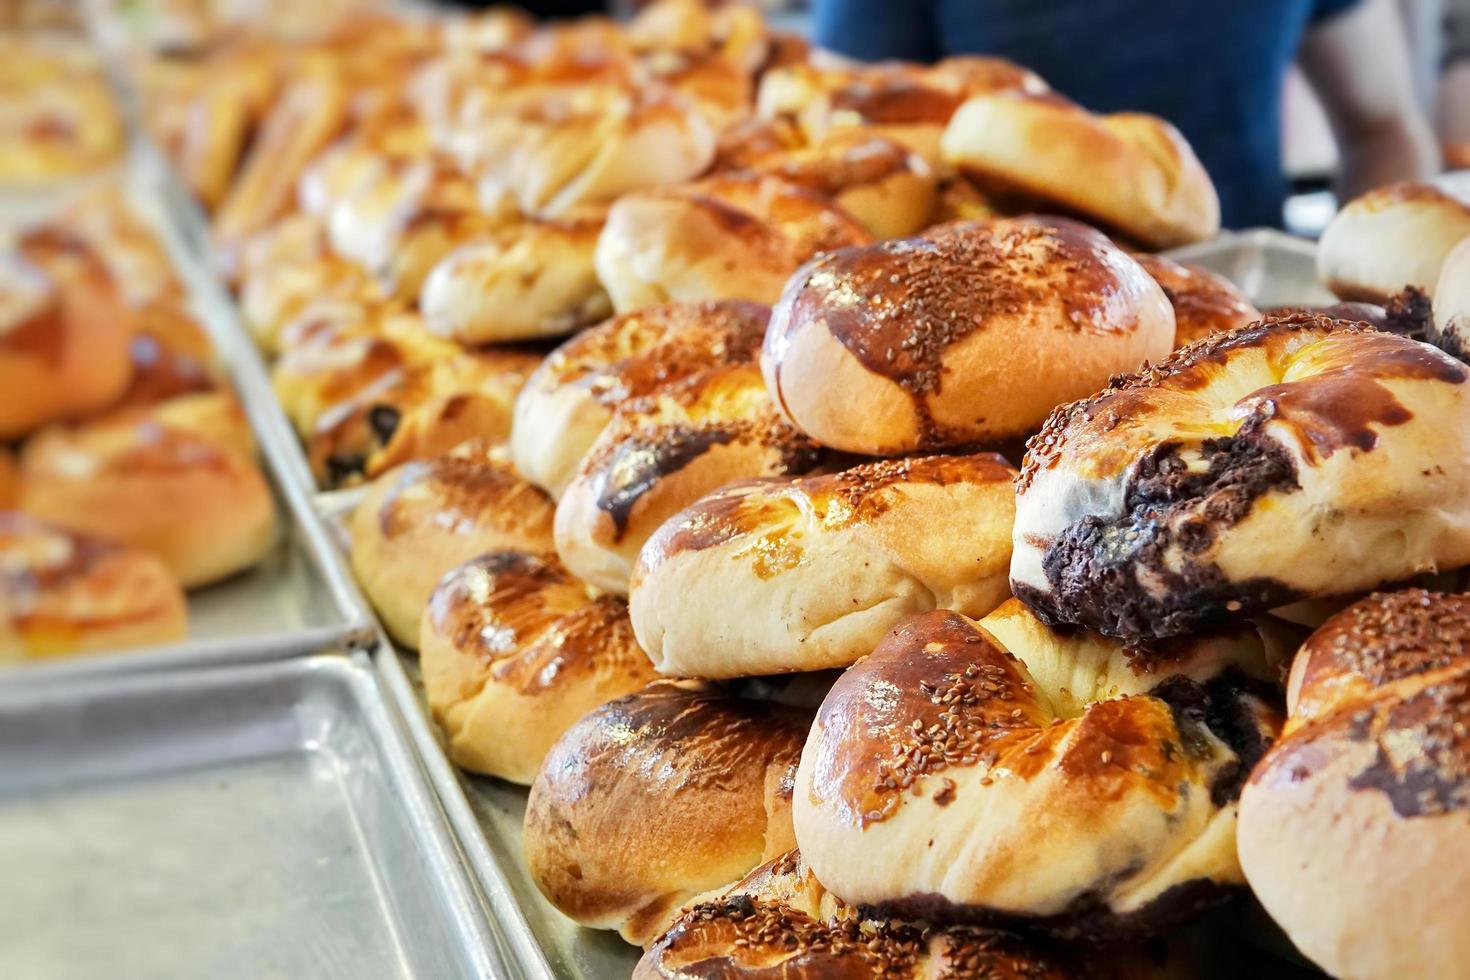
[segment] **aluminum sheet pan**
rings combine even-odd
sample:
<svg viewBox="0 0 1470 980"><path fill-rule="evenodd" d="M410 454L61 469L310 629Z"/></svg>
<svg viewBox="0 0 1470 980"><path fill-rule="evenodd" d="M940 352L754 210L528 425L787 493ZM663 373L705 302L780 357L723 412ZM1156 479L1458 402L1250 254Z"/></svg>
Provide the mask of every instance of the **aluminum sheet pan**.
<svg viewBox="0 0 1470 980"><path fill-rule="evenodd" d="M0 692L0 867L6 868L6 901L0 903L0 976L45 980L103 977L241 977L441 978L510 976L487 924L482 896L468 876L434 797L364 655L88 680L66 688Z"/></svg>
<svg viewBox="0 0 1470 980"><path fill-rule="evenodd" d="M262 466L275 491L283 531L280 543L261 564L223 582L189 593L189 634L185 643L111 653L4 665L2 682L49 682L87 674L281 658L326 649L345 649L370 643L375 635L375 621L358 593L339 552L315 518L309 494L302 491L292 466L304 462L277 404L254 345L230 322L228 301L214 292L202 257L163 204L173 182L154 151L137 144L125 171L129 196L159 234L190 297L191 305L207 332L240 397L259 442Z"/></svg>
<svg viewBox="0 0 1470 980"><path fill-rule="evenodd" d="M1190 262L1222 275L1234 282L1256 306L1262 309L1294 305L1313 306L1336 303L1336 297L1319 282L1316 272L1316 246L1314 242L1272 229L1253 229L1245 231L1226 232L1210 240L1170 251L1165 254L1178 260Z"/></svg>

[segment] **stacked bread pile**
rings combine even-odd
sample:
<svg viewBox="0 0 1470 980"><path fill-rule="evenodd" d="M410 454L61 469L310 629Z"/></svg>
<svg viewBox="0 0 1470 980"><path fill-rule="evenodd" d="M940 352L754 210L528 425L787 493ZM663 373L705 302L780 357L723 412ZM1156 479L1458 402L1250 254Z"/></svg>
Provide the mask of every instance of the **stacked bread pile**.
<svg viewBox="0 0 1470 980"><path fill-rule="evenodd" d="M217 244L324 483L372 480L351 521L353 567L396 641L419 650L428 700L456 764L529 787L524 856L545 896L572 919L645 947L638 976L1143 976L1173 969L1147 945L1250 887L1304 951L1333 972L1368 977L1451 975L1462 968L1454 902L1468 876L1430 856L1464 827L1460 599L1403 588L1417 577L1470 564L1470 439L1465 366L1431 343L1424 295L1264 317L1226 281L1148 252L1211 235L1219 222L1213 188L1186 143L1160 119L1086 113L1022 68L991 60L827 68L744 8L668 0L623 27L599 20L536 27L504 13L449 23L368 22L313 46L227 52L210 91L240 124L218 143L190 124L173 130L181 161L225 161L195 185L214 204ZM1383 298L1419 281L1392 274Z"/></svg>
<svg viewBox="0 0 1470 980"><path fill-rule="evenodd" d="M109 181L42 225L8 229L0 261L0 513L0 661L181 641L186 631L185 590L210 585L257 563L276 540L276 517L272 494L256 462L251 430L153 230L130 208L118 184Z"/></svg>

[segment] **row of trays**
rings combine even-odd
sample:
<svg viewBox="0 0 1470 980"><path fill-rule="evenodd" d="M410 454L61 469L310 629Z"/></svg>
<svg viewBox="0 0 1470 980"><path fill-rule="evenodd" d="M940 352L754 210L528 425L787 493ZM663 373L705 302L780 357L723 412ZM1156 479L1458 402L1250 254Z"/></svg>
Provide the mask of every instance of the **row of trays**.
<svg viewBox="0 0 1470 980"><path fill-rule="evenodd" d="M455 771L445 757L423 701L416 660L389 645L345 567L341 524L356 495L317 492L298 440L274 397L264 363L208 262L203 217L155 151L144 145L133 162L142 196L160 203L160 230L245 405L290 530L279 554L260 568L191 598L191 641L180 646L18 668L0 682L0 866L7 870L8 901L0 904L0 976L47 978L236 976L605 978L629 976L637 953L614 935L581 929L554 911L537 892L520 857L525 789ZM1231 233L1176 254L1232 278L1260 308L1331 301L1316 282L1312 244L1269 231Z"/></svg>

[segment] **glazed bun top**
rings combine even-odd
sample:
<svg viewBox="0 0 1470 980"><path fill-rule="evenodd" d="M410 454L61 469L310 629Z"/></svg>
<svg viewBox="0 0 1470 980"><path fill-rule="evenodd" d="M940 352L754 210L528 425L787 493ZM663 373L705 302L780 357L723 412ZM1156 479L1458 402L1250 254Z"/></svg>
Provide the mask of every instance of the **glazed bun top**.
<svg viewBox="0 0 1470 980"><path fill-rule="evenodd" d="M1231 281L1200 266L1176 261L1161 255L1136 252L1133 257L1160 285L1173 308L1176 322L1175 349L1215 333L1227 332L1260 319L1262 314Z"/></svg>
<svg viewBox="0 0 1470 980"><path fill-rule="evenodd" d="M1014 438L1033 431L1056 404L1077 398L1148 358L1162 357L1172 345L1176 325L1164 293L1136 262L1097 231L1065 218L1027 217L993 222L963 222L935 228L918 237L828 253L807 264L791 279L772 315L761 364L772 395L790 420L818 441L851 452L888 454Z"/></svg>

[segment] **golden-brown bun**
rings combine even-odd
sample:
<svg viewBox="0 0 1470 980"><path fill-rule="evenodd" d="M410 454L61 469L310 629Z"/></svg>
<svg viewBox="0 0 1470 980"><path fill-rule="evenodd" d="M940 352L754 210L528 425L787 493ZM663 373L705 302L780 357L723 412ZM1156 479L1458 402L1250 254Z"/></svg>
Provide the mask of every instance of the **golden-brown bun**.
<svg viewBox="0 0 1470 980"><path fill-rule="evenodd" d="M610 315L610 302L594 268L594 254L605 216L598 210L511 226L486 240L469 243L449 253L428 273L419 300L429 328L442 336L468 344L515 341L563 335Z"/></svg>
<svg viewBox="0 0 1470 980"><path fill-rule="evenodd" d="M1200 266L1178 262L1161 255L1134 252L1133 257L1161 287L1173 308L1176 326L1174 349L1213 334L1228 332L1260 319L1262 314L1232 282Z"/></svg>
<svg viewBox="0 0 1470 980"><path fill-rule="evenodd" d="M1002 59L983 57L948 58L931 67L891 62L852 68L824 69L801 63L769 71L763 76L757 96L757 109L761 118L794 118L810 138L819 138L835 129L854 129L892 139L922 157L937 174L945 171L940 142L946 126L966 98L992 92L1046 93L1048 86L1038 75Z"/></svg>
<svg viewBox="0 0 1470 980"><path fill-rule="evenodd" d="M715 157L710 166L711 173L754 169L763 162L802 148L807 145L806 137L794 123L784 118L770 119L748 119L734 124L719 133Z"/></svg>
<svg viewBox="0 0 1470 980"><path fill-rule="evenodd" d="M420 628L419 645L425 691L430 710L446 736L448 756L459 767L529 786L554 742L583 715L609 701L641 689L657 676L635 639L623 601L594 592L568 574L553 557L504 550L484 555L454 569L442 579L429 600Z"/></svg>
<svg viewBox="0 0 1470 980"><path fill-rule="evenodd" d="M1240 800L1239 854L1249 882L1264 906L1300 951L1332 975L1366 980L1462 976L1470 949L1461 906L1470 890L1470 870L1459 857L1470 844L1470 787L1466 759L1470 757L1470 597L1413 590L1371 596L1331 619L1303 647L1292 668L1288 693L1289 720L1285 736L1254 770Z"/></svg>
<svg viewBox="0 0 1470 980"><path fill-rule="evenodd" d="M957 980L1141 980L1174 975L1168 954L1158 957L1127 947L1068 954L1055 944L991 929L968 926L935 927L924 922L868 918L827 891L795 850L765 863L724 894L687 908L673 925L652 943L634 971L634 980L680 980L695 975L708 980L755 980L779 975L784 980L881 977L891 980L950 978Z"/></svg>
<svg viewBox="0 0 1470 980"><path fill-rule="evenodd" d="M558 347L534 373L517 399L510 445L518 468L527 479L559 497L586 453L610 421L617 406L716 366L755 361L764 333L770 309L762 304L730 300L650 307L620 316L582 333Z"/></svg>
<svg viewBox="0 0 1470 980"><path fill-rule="evenodd" d="M221 378L209 337L190 313L176 301L160 300L138 310L134 320L134 331L130 344L131 380L122 397L112 408L123 409L152 406L177 397L208 392L220 386Z"/></svg>
<svg viewBox="0 0 1470 980"><path fill-rule="evenodd" d="M822 196L774 177L748 174L725 174L678 186L643 191L624 196L611 209L596 248L596 270L618 313L664 302L687 302L724 298L774 302L791 273L813 254L872 240L870 235L853 217Z"/></svg>
<svg viewBox="0 0 1470 980"><path fill-rule="evenodd" d="M234 396L224 392L171 400L148 412L129 413L72 429L57 427L43 431L27 442L22 453L22 510L59 526L145 549L159 556L185 589L210 584L254 565L272 548L278 535L273 493L239 435L249 430Z"/></svg>
<svg viewBox="0 0 1470 980"><path fill-rule="evenodd" d="M1212 182L1188 143L1169 122L1138 112L1097 116L1057 96L1006 92L973 98L957 111L942 136L942 150L947 163L976 178L1056 203L1098 221L1148 247L1165 248L1211 237L1219 230L1219 202Z"/></svg>
<svg viewBox="0 0 1470 980"><path fill-rule="evenodd" d="M826 887L847 903L936 922L1014 921L1072 936L1118 937L1159 932L1244 882L1235 851L1235 801L1247 773L1273 739L1281 721L1257 692L1272 673L1261 638L1251 628L1157 647L1131 647L1080 631L1053 633L1013 600L978 623L947 610L921 614L902 623L866 658L842 675L822 705L805 748L793 797L794 825L803 856Z"/></svg>
<svg viewBox="0 0 1470 980"><path fill-rule="evenodd" d="M1173 315L1161 288L1125 253L1093 229L1067 219L1030 217L986 223L963 223L934 229L923 236L830 253L813 261L794 276L773 312L761 361L768 387L787 418L811 437L834 448L868 454L890 454L1015 438L1034 430L1053 407L1104 385L1110 376L1167 353L1175 336Z"/></svg>
<svg viewBox="0 0 1470 980"><path fill-rule="evenodd" d="M18 508L20 496L20 471L14 454L8 447L0 446L0 510L13 510Z"/></svg>
<svg viewBox="0 0 1470 980"><path fill-rule="evenodd" d="M1435 344L1463 361L1470 360L1470 237L1451 250L1443 264L1434 293L1433 308L1433 325L1428 334Z"/></svg>
<svg viewBox="0 0 1470 980"><path fill-rule="evenodd" d="M1442 264L1452 248L1470 235L1470 204L1431 185L1406 181L1377 188L1347 203L1328 225L1319 242L1317 257L1318 278L1340 298L1382 304L1409 285L1431 292L1439 281Z"/></svg>
<svg viewBox="0 0 1470 980"><path fill-rule="evenodd" d="M390 372L323 414L316 422L307 444L308 458L316 478L325 485L342 486L364 476L372 478L402 463L439 456L471 438L485 438L500 442L509 437L516 396L542 358L533 353L514 349L493 348L482 350L462 350L438 359L417 362Z"/></svg>
<svg viewBox="0 0 1470 980"><path fill-rule="evenodd" d="M533 880L552 905L583 926L616 930L628 941L642 946L663 930L682 906L710 890L729 886L760 863L794 846L790 820L792 779L811 715L783 706L734 697L707 683L660 681L590 712L566 732L551 750L532 787L526 810L524 853Z"/></svg>
<svg viewBox="0 0 1470 980"><path fill-rule="evenodd" d="M133 328L132 317L92 251L78 243L72 248L52 247L53 243L21 255L0 256L0 392L0 440L16 439L47 423L93 413L116 401L126 389L131 371L129 348Z"/></svg>
<svg viewBox="0 0 1470 980"><path fill-rule="evenodd" d="M739 364L706 371L620 407L587 453L557 504L555 524L556 549L563 563L580 578L603 591L626 596L633 565L644 542L664 521L708 492L743 478L804 473L817 465L818 447L780 419L753 364Z"/></svg>
<svg viewBox="0 0 1470 980"><path fill-rule="evenodd" d="M1470 565L1470 370L1428 344L1318 315L1298 314L1195 343L1137 374L1117 379L1100 395L1058 409L1031 446L1018 487L1011 588L1048 622L1080 624L1123 637L1179 635L1295 601L1361 591L1428 571Z"/></svg>
<svg viewBox="0 0 1470 980"><path fill-rule="evenodd" d="M504 451L486 440L473 440L433 460L409 463L376 479L350 519L351 564L359 582L392 637L403 646L416 646L421 617L435 586L446 572L480 555L505 549L548 554L552 549L551 534L554 506L550 498L516 474Z"/></svg>
<svg viewBox="0 0 1470 980"><path fill-rule="evenodd" d="M941 608L981 617L1007 599L1016 471L995 453L963 457L936 456L866 463L834 475L747 481L709 494L664 523L642 548L632 576L629 608L639 641L661 674L721 678L845 667L870 652L892 627L913 614Z"/></svg>
<svg viewBox="0 0 1470 980"><path fill-rule="evenodd" d="M119 158L126 141L124 124L101 66L82 35L77 41L36 33L6 31L0 38L0 95L5 100L0 118L0 182L13 187L52 182L94 171Z"/></svg>
<svg viewBox="0 0 1470 980"><path fill-rule="evenodd" d="M745 69L718 55L666 50L648 53L640 59L641 66L648 71L650 77L686 99L708 123L713 134L749 118L753 108L754 84L751 74Z"/></svg>
<svg viewBox="0 0 1470 980"><path fill-rule="evenodd" d="M866 227L877 240L911 235L928 225L937 200L937 184L932 171L923 159L895 141L854 128L840 128L827 133L809 145L757 161L752 168L829 197Z"/></svg>
<svg viewBox="0 0 1470 980"><path fill-rule="evenodd" d="M165 644L185 639L186 604L181 588L158 558L144 551L68 532L22 514L0 511L0 661Z"/></svg>

